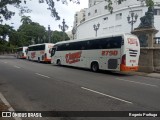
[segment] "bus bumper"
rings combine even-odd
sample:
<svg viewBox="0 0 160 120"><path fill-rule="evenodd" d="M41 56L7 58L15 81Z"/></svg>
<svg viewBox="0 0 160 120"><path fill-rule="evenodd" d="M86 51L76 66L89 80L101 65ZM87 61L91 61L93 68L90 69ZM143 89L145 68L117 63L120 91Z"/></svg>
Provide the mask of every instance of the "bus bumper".
<svg viewBox="0 0 160 120"><path fill-rule="evenodd" d="M44 62L51 62L51 59L46 58L45 57Z"/></svg>
<svg viewBox="0 0 160 120"><path fill-rule="evenodd" d="M140 67L136 66L132 67L121 64L120 67L120 71L138 71L138 68Z"/></svg>
<svg viewBox="0 0 160 120"><path fill-rule="evenodd" d="M26 59L26 56L23 56L20 58L25 59Z"/></svg>

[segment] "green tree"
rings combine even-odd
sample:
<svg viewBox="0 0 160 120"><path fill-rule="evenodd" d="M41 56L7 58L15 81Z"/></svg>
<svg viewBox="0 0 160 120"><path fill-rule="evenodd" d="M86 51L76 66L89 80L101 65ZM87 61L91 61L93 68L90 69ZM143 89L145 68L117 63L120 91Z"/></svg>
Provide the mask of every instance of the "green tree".
<svg viewBox="0 0 160 120"><path fill-rule="evenodd" d="M51 39L52 43L57 43L55 42L63 41L63 32L59 31L54 31L52 34ZM66 33L65 34L65 40L69 40L70 39Z"/></svg>
<svg viewBox="0 0 160 120"><path fill-rule="evenodd" d="M30 16L22 16L21 19L22 24L28 24L32 23L32 19L31 21Z"/></svg>
<svg viewBox="0 0 160 120"><path fill-rule="evenodd" d="M32 44L32 42L37 43L35 44L40 43L43 41L40 41L43 37L44 36L46 31L44 26L42 26L38 23L34 22L29 23L31 24L26 24L25 21L19 28L17 31L19 35L19 40L20 40L26 45ZM33 40L35 41L32 41Z"/></svg>
<svg viewBox="0 0 160 120"><path fill-rule="evenodd" d="M154 5L154 1L152 0L146 0L146 5L149 7L153 7Z"/></svg>
<svg viewBox="0 0 160 120"><path fill-rule="evenodd" d="M9 35L13 29L11 26L4 24L6 25L0 25L0 40L2 41L6 40L6 37L9 36Z"/></svg>

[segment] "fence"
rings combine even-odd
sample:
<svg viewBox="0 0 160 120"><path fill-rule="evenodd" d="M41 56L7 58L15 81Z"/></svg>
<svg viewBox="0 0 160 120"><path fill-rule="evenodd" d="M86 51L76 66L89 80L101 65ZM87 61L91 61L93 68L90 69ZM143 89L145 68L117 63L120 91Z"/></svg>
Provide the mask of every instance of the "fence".
<svg viewBox="0 0 160 120"><path fill-rule="evenodd" d="M155 44L160 44L160 37L155 37L154 40L155 40Z"/></svg>

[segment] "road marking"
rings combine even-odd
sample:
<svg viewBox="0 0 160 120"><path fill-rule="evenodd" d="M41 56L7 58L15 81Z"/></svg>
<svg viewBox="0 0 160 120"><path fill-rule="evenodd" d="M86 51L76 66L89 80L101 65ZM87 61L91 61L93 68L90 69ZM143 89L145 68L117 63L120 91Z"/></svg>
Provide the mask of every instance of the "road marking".
<svg viewBox="0 0 160 120"><path fill-rule="evenodd" d="M14 67L19 69L20 67L15 65Z"/></svg>
<svg viewBox="0 0 160 120"><path fill-rule="evenodd" d="M155 85L145 83L132 81L127 80L119 78L115 78L118 80L129 82L132 82L133 83L145 85L153 87L157 87L159 86Z"/></svg>
<svg viewBox="0 0 160 120"><path fill-rule="evenodd" d="M0 94L0 98L5 105L9 108L8 111L12 112L16 112L15 111L9 103L2 94L1 92ZM23 120L21 118L15 117L13 118L16 120Z"/></svg>
<svg viewBox="0 0 160 120"><path fill-rule="evenodd" d="M35 74L46 78L51 78L49 76L43 75L44 74L35 73Z"/></svg>
<svg viewBox="0 0 160 120"><path fill-rule="evenodd" d="M96 93L104 96L110 97L110 98L118 100L126 103L133 104L132 102L118 98L113 96L102 93L97 91L93 90L83 87L81 87L82 89Z"/></svg>

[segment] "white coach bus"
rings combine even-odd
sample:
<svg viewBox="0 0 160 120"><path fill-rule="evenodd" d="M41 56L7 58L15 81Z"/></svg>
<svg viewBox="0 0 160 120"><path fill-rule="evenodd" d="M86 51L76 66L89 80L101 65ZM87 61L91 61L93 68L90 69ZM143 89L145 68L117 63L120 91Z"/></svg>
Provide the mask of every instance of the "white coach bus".
<svg viewBox="0 0 160 120"><path fill-rule="evenodd" d="M16 54L14 55L18 58L26 59L26 54L28 47L26 46L22 46L24 47L20 47L16 49Z"/></svg>
<svg viewBox="0 0 160 120"><path fill-rule="evenodd" d="M52 49L52 52L51 57L52 55L51 63L59 65L65 65L79 67L84 68L88 68L95 72L99 70L99 69L103 70L118 71L136 71L138 70L138 66L140 51L140 45L139 40L136 35L128 34L124 34L120 35L114 35L105 37L89 39L77 40L64 41L56 43Z"/></svg>
<svg viewBox="0 0 160 120"><path fill-rule="evenodd" d="M37 44L28 46L27 55L27 59L29 60L41 62L51 62L51 48L53 48L54 44L50 43L45 43L41 44Z"/></svg>

